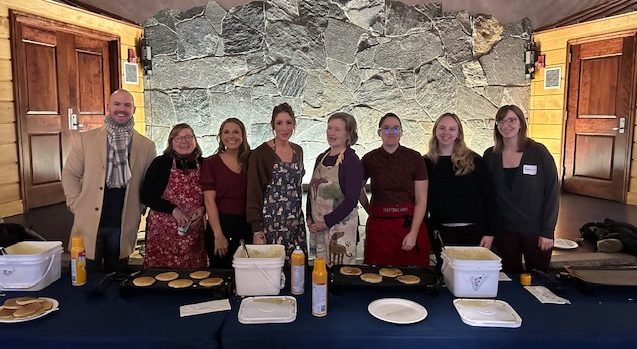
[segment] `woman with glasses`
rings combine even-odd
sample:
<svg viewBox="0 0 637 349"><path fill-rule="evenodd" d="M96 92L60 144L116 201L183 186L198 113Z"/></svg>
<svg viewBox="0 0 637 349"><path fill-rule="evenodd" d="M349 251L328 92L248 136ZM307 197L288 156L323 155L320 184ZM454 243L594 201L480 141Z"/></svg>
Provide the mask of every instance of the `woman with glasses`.
<svg viewBox="0 0 637 349"><path fill-rule="evenodd" d="M509 272L521 272L523 255L526 269L530 271L535 269L546 272L549 268L559 207L557 169L553 158L545 146L527 137L527 123L522 111L516 105L505 105L496 112L494 131L494 146L485 151L484 158L492 173L496 189L498 208L498 230L494 243L498 253L502 259L502 270Z"/></svg>
<svg viewBox="0 0 637 349"><path fill-rule="evenodd" d="M307 254L305 223L301 206L302 192L301 182L304 174L303 157L303 152L300 146L289 141L296 127L296 121L293 110L286 102L276 106L273 110L270 124L274 133L274 138L262 144L253 151L249 160L246 216L252 228L254 244L279 244L284 246L286 250L286 259L288 263L291 254L298 245Z"/></svg>
<svg viewBox="0 0 637 349"><path fill-rule="evenodd" d="M364 264L389 265L409 265L428 266L430 245L426 227L423 223L427 202L428 176L424 161L418 152L400 145L402 130L401 122L396 114L388 113L380 119L378 133L382 140L382 146L366 154L362 160L365 179L371 178L371 202L367 202L367 197L363 191L360 200L369 215L366 226Z"/></svg>
<svg viewBox="0 0 637 349"><path fill-rule="evenodd" d="M150 208L146 226L146 243L144 267L175 268L205 268L208 263L204 243L204 233L203 216L205 212L203 193L199 184L201 165L203 161L202 152L191 127L184 123L174 126L169 135L167 149L153 161L146 173L141 192L141 202Z"/></svg>
<svg viewBox="0 0 637 349"><path fill-rule="evenodd" d="M491 174L482 157L471 150L465 144L462 124L457 114L447 113L439 117L434 124L432 135L429 142L429 150L425 157L429 177L428 210L427 224L430 235L438 233L445 245L481 246L490 249L494 238L496 217L496 199L495 190ZM441 248L440 239L432 239L437 261L436 267L439 273L442 261L440 257Z"/></svg>
<svg viewBox="0 0 637 349"><path fill-rule="evenodd" d="M315 241L317 258L324 258L330 266L337 264L355 264L356 254L356 243L358 228L358 215L357 204L363 183L363 169L359 158L351 147L358 139L356 119L350 114L339 112L331 115L328 120L327 129L327 138L330 148L318 156L314 168L312 179L309 185L307 205L307 219L308 227L312 236L311 241Z"/></svg>
<svg viewBox="0 0 637 349"><path fill-rule="evenodd" d="M247 222L246 216L247 169L250 152L250 147L246 138L246 132L244 124L236 118L230 118L222 122L217 136L219 143L217 150L214 155L204 160L200 181L203 192L208 222L206 229L206 248L211 267L227 269L232 268L232 258L242 239L247 243L251 244L253 239L250 226Z"/></svg>

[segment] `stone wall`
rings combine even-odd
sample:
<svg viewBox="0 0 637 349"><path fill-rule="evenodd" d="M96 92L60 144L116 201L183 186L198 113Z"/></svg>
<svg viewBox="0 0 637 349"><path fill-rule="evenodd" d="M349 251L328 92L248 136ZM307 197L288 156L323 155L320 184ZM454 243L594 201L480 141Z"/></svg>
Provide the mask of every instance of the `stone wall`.
<svg viewBox="0 0 637 349"><path fill-rule="evenodd" d="M529 19L502 25L490 15L469 16L466 11L444 13L441 4L406 5L401 2L374 0L274 0L252 3L225 11L213 0L206 5L184 11L162 10L144 24L145 35L152 47L152 74L144 77L147 135L156 142L160 151L164 149L169 130L175 123L186 122L193 127L206 156L212 154L217 144L216 133L221 122L228 117L237 117L246 123L249 142L253 148L273 137L269 123L272 107L285 101L294 108L299 122L292 140L304 148L307 168L312 168L316 156L328 147L325 134L327 117L335 111L352 113L358 121L360 139L355 148L360 156L381 145L376 132L379 118L389 111L401 116L404 130L402 144L426 154L434 120L444 112L456 112L462 119L468 145L479 153L492 144L493 119L498 107L504 104L516 104L526 111L528 107L529 83L524 77L524 43L529 40L531 28Z"/></svg>

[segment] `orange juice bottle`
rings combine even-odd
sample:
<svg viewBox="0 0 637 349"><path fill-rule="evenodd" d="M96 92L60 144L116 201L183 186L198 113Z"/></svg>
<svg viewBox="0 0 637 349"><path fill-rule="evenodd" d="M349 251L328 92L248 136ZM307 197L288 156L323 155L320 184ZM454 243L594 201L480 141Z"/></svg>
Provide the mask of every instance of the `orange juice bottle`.
<svg viewBox="0 0 637 349"><path fill-rule="evenodd" d="M305 269L305 255L298 245L295 250L291 255L291 293L295 295L299 295L304 293Z"/></svg>
<svg viewBox="0 0 637 349"><path fill-rule="evenodd" d="M324 258L318 258L314 260L314 267L312 275L312 313L314 316L321 317L327 315L327 272Z"/></svg>
<svg viewBox="0 0 637 349"><path fill-rule="evenodd" d="M71 243L71 268L72 286L80 286L85 284L87 280L86 267L86 261L85 250L82 236L73 236Z"/></svg>

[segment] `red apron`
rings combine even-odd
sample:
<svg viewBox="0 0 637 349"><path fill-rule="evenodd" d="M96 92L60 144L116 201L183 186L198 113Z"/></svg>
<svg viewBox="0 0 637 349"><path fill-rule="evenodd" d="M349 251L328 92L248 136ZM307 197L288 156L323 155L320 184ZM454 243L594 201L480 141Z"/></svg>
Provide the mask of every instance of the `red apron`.
<svg viewBox="0 0 637 349"><path fill-rule="evenodd" d="M364 264L404 266L411 265L429 267L429 253L430 245L427 230L425 224L421 223L417 239L416 246L409 251L402 250L402 243L404 238L408 233L410 229L413 215L414 204L405 204L401 205L381 206L370 207L370 215L367 221L366 230Z"/></svg>
<svg viewBox="0 0 637 349"><path fill-rule="evenodd" d="M184 236L178 235L176 221L172 214L151 210L148 217L146 231L146 253L144 261L144 268L158 267L163 268L206 268L208 263L207 256L204 246L204 226L201 220L191 225L188 234ZM162 198L176 205L190 216L203 204L203 194L199 185L200 169L183 172L177 169L173 160L169 181Z"/></svg>

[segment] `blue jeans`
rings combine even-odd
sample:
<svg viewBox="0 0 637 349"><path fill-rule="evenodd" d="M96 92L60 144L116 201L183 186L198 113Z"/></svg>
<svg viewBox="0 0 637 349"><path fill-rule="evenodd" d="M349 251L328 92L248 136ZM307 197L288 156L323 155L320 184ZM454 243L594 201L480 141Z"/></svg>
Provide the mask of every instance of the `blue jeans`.
<svg viewBox="0 0 637 349"><path fill-rule="evenodd" d="M101 227L98 230L95 249L95 260L87 260L87 270L92 271L119 272L128 272L128 258L119 259L120 249L121 228Z"/></svg>

